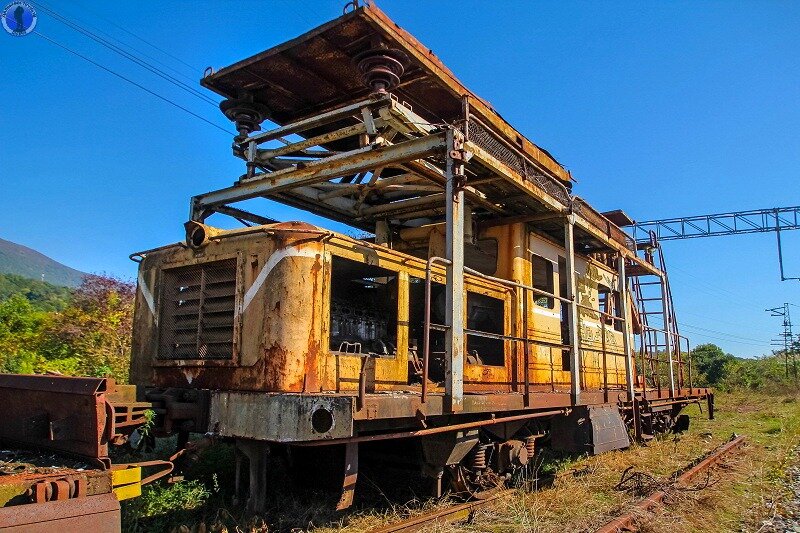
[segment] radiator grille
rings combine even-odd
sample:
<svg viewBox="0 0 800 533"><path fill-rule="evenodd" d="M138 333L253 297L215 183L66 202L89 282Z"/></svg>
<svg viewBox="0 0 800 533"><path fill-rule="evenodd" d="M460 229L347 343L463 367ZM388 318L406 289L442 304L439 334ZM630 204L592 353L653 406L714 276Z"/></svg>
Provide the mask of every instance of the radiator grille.
<svg viewBox="0 0 800 533"><path fill-rule="evenodd" d="M159 359L173 360L178 359L193 359L208 360L231 359L233 355L233 344L236 285L236 258L164 270L162 288Z"/></svg>

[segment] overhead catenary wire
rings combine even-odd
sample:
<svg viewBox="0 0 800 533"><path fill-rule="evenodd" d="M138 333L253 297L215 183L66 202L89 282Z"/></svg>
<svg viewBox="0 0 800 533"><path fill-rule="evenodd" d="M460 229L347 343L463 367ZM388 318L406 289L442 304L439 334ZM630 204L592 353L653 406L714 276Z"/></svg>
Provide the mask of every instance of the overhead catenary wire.
<svg viewBox="0 0 800 533"><path fill-rule="evenodd" d="M697 336L718 341L727 342L749 346L758 347L764 349L769 349L770 344L766 343L752 343L744 341L740 341L707 334L703 333L695 332L689 332L693 337Z"/></svg>
<svg viewBox="0 0 800 533"><path fill-rule="evenodd" d="M729 325L738 328L748 328L751 332L771 335L771 329L765 328L753 329L752 324L746 324L741 322L737 322L714 317L714 324L719 323ZM679 315L688 315L699 318L708 318L708 313L699 313L682 309Z"/></svg>
<svg viewBox="0 0 800 533"><path fill-rule="evenodd" d="M188 76L186 70L180 70L165 61L160 60L152 55L145 52L99 28L95 25L89 23L73 15L72 20L94 30L115 42L121 46L127 48L133 52L158 64L174 73L192 84L196 83L200 70L192 67L193 77ZM35 0L34 5L44 7L41 9L56 11L51 6L39 0ZM180 59L175 58L165 51L156 47L161 53L174 59L181 61ZM99 16L99 18L112 24L127 33L131 33L119 26Z"/></svg>
<svg viewBox="0 0 800 533"><path fill-rule="evenodd" d="M84 35L112 51L131 61L179 88L180 89L212 106L217 107L219 102L192 87L144 60L130 53L106 39L85 28L79 24L51 9L39 4L39 7L59 22Z"/></svg>
<svg viewBox="0 0 800 533"><path fill-rule="evenodd" d="M236 134L225 128L224 128L187 108L168 98L113 70L105 66L83 54L45 35L38 31L34 30L33 33L60 48L84 60L109 73L125 81L175 107L229 135L233 136Z"/></svg>
<svg viewBox="0 0 800 533"><path fill-rule="evenodd" d="M739 339L758 342L762 342L762 340L760 339L742 336L722 331L706 328L682 322L678 323L682 327L686 327L699 330L708 332Z"/></svg>
<svg viewBox="0 0 800 533"><path fill-rule="evenodd" d="M202 69L192 65L180 58L161 48L113 21L106 18L92 11L98 18L108 23L145 44L187 67L194 72L200 72ZM91 11L82 4L77 2L75 3L88 11Z"/></svg>

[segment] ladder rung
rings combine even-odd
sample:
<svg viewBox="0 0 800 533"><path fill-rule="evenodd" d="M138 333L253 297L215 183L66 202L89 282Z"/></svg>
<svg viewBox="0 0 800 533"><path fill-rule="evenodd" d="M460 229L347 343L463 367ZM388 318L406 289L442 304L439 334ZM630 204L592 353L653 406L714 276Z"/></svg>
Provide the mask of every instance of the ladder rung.
<svg viewBox="0 0 800 533"><path fill-rule="evenodd" d="M649 301L662 301L662 298L658 297L660 298L640 298L640 301L644 301L642 302Z"/></svg>

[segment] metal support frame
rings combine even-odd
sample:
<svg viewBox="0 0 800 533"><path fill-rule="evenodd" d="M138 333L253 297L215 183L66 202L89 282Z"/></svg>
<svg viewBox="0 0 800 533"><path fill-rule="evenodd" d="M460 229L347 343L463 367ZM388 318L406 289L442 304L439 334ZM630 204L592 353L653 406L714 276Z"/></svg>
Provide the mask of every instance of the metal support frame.
<svg viewBox="0 0 800 533"><path fill-rule="evenodd" d="M660 241L755 233L776 232L781 281L800 280L800 277L786 277L784 269L781 236L781 230L800 230L800 206L785 207L704 215L638 222L632 228L633 239L639 244L645 244L651 241L650 232Z"/></svg>
<svg viewBox="0 0 800 533"><path fill-rule="evenodd" d="M738 234L800 229L800 206L787 207L704 215L638 222L633 227L633 236L638 243L645 243L650 241L649 232L653 231L659 241Z"/></svg>
<svg viewBox="0 0 800 533"><path fill-rule="evenodd" d="M210 192L194 197L192 201L193 220L197 213L216 206L263 196L273 195L282 191L328 180L337 177L373 169L388 164L411 160L427 156L443 148L446 143L441 134L434 134L388 146L372 145L335 156L328 157L293 168L254 176L228 188ZM359 216L360 212L353 212L353 216Z"/></svg>
<svg viewBox="0 0 800 533"><path fill-rule="evenodd" d="M675 395L674 363L673 354L673 343L672 334L670 326L671 321L670 316L668 300L668 293L666 277L660 277L660 283L662 303L663 321L664 325L665 343L664 348L668 357L670 386L670 397L674 399Z"/></svg>
<svg viewBox="0 0 800 533"><path fill-rule="evenodd" d="M620 253L618 256L618 282L619 304L621 308L623 337L623 348L625 355L626 385L627 398L630 403L635 399L632 355L630 333L629 327L630 323L630 313L629 302L627 296L627 284L625 258Z"/></svg>
<svg viewBox="0 0 800 533"><path fill-rule="evenodd" d="M464 215L465 206L463 189L457 181L463 173L463 164L452 157L462 142L461 134L450 128L447 132L446 175L446 258L449 262L446 266L446 302L445 323L448 327L445 336L446 365L445 372L445 405L449 411L454 413L463 411L463 381L465 341L464 330Z"/></svg>
<svg viewBox="0 0 800 533"><path fill-rule="evenodd" d="M572 359L570 367L571 379L571 394L573 406L579 404L581 388L581 355L578 323L577 296L577 284L575 263L574 230L575 219L573 215L568 215L565 225L565 241L567 280L567 298L573 302L569 307L569 339L571 347L571 355Z"/></svg>

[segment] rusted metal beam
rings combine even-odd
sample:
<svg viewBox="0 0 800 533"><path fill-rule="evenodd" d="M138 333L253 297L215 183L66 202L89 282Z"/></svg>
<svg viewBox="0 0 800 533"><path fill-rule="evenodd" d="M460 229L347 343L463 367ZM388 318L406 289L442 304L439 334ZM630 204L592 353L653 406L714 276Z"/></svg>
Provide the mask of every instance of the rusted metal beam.
<svg viewBox="0 0 800 533"><path fill-rule="evenodd" d="M446 197L445 192L441 192L428 195L367 207L361 209L361 217L367 217L380 214L390 216L394 213L399 213L414 212L415 208L428 205L442 202Z"/></svg>
<svg viewBox="0 0 800 533"><path fill-rule="evenodd" d="M627 396L628 402L633 402L635 398L633 368L633 348L631 344L631 339L627 332L633 330L630 328L631 322L631 317L628 294L628 286L625 268L625 259L622 254L618 254L617 258L618 266L618 285L617 290L619 294L619 305L621 306L622 324L622 329L625 333L622 337L625 356L626 386ZM635 417L639 414L635 412Z"/></svg>
<svg viewBox="0 0 800 533"><path fill-rule="evenodd" d="M445 203L446 207L445 254L447 260L446 269L445 310L445 324L448 328L445 334L445 403L450 412L457 413L463 411L463 385L465 337L464 330L464 231L465 211L469 208L465 203L462 179L464 174L463 160L454 160L453 155L463 147L463 137L450 128L447 132L446 174L446 190Z"/></svg>
<svg viewBox="0 0 800 533"><path fill-rule="evenodd" d="M223 205L213 207L213 211L233 217L260 225L266 225L278 223L278 220L252 213L247 211L232 207Z"/></svg>
<svg viewBox="0 0 800 533"><path fill-rule="evenodd" d="M30 504L0 508L0 529L5 533L38 533L82 531L96 533L119 533L121 529L120 503L114 495L110 493L102 495L51 501L39 504Z"/></svg>
<svg viewBox="0 0 800 533"><path fill-rule="evenodd" d="M580 402L581 386L581 356L577 302L577 281L574 242L574 217L570 214L565 223L565 241L564 245L566 253L567 291L566 297L572 302L569 306L568 324L569 342L571 349L570 358L571 362L570 369L571 380L570 388L572 404L577 406Z"/></svg>
<svg viewBox="0 0 800 533"><path fill-rule="evenodd" d="M246 145L253 141L259 144L292 134L300 132L334 122L341 119L359 114L361 109L365 107L372 108L390 104L391 100L388 94L384 95L376 95L364 100L324 113L316 115L258 134L249 136L241 144Z"/></svg>
<svg viewBox="0 0 800 533"><path fill-rule="evenodd" d="M256 161L264 161L271 158L302 151L312 147L326 144L341 139L358 135L362 133L366 132L366 124L360 123L355 125L346 127L327 133L309 138L295 143L291 143L272 149L259 149L257 153Z"/></svg>
<svg viewBox="0 0 800 533"><path fill-rule="evenodd" d="M369 442L407 438L411 438L489 426L504 423L566 414L571 410L566 409L548 410L496 418L492 415L490 419L430 428L400 432L358 436L346 438L301 442L294 442L293 445L314 447L319 446L327 446L332 444Z"/></svg>
<svg viewBox="0 0 800 533"><path fill-rule="evenodd" d="M260 175L253 179L242 181L234 186L196 196L192 200L192 212L197 213L207 208L261 196L267 196L302 186L325 181L337 177L373 169L377 167L421 158L443 150L446 144L445 133L439 133L387 146L371 146L312 162L299 167Z"/></svg>

